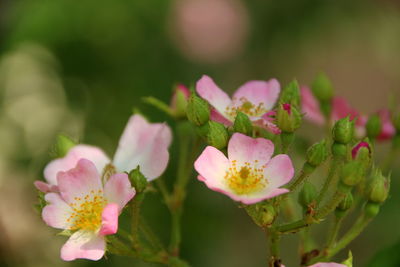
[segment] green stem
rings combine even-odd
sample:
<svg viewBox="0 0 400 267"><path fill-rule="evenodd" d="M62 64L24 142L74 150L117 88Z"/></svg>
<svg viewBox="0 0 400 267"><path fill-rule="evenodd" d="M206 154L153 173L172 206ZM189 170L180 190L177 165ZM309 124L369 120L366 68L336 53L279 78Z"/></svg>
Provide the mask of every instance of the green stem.
<svg viewBox="0 0 400 267"><path fill-rule="evenodd" d="M275 228L278 232L282 234L293 233L300 231L303 228L312 223L308 222L307 218L303 218L294 222L282 225L280 225Z"/></svg>
<svg viewBox="0 0 400 267"><path fill-rule="evenodd" d="M345 190L337 190L336 192L330 201L323 207L319 209L314 217L318 220L320 220L327 216L327 215L333 211L334 211L341 201L345 198L347 193L346 194Z"/></svg>
<svg viewBox="0 0 400 267"><path fill-rule="evenodd" d="M290 191L294 191L298 186L312 174L315 169L316 168L312 166L306 162L305 162L299 175L291 184L289 184L288 188Z"/></svg>
<svg viewBox="0 0 400 267"><path fill-rule="evenodd" d="M281 140L281 153L286 155L294 139L294 133L291 133L283 132L280 134Z"/></svg>
<svg viewBox="0 0 400 267"><path fill-rule="evenodd" d="M328 235L327 241L326 248L332 247L335 245L340 228L344 218L344 216L339 217L335 216L335 220L334 221L331 229Z"/></svg>
<svg viewBox="0 0 400 267"><path fill-rule="evenodd" d="M335 177L339 169L339 165L341 165L341 161L339 159L335 158L334 158L331 163L331 164L328 176L323 185L319 194L316 199L317 204L320 204L322 200L331 186L335 181Z"/></svg>
<svg viewBox="0 0 400 267"><path fill-rule="evenodd" d="M281 237L279 233L273 229L271 229L268 233L266 230L267 237L270 241L270 255L269 266L272 267L276 266L275 263L278 262L279 262L280 244L280 239Z"/></svg>
<svg viewBox="0 0 400 267"><path fill-rule="evenodd" d="M131 206L132 212L131 231L133 248L137 251L141 249L140 245L139 230L139 226L140 220L139 222L140 214L140 207L144 197L143 193L141 193L136 196L132 202Z"/></svg>

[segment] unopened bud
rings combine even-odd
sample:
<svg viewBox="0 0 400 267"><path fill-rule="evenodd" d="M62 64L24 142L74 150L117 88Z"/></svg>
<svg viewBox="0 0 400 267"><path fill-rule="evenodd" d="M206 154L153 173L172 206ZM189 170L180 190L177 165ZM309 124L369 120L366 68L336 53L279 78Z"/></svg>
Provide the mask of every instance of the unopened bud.
<svg viewBox="0 0 400 267"><path fill-rule="evenodd" d="M193 123L198 126L204 125L209 119L210 117L210 112L208 104L206 101L200 98L194 94L192 94L189 99L186 111L188 119Z"/></svg>
<svg viewBox="0 0 400 267"><path fill-rule="evenodd" d="M57 140L55 146L56 153L57 157L64 157L72 147L74 147L76 144L73 140L68 137L64 135L61 134L57 136Z"/></svg>
<svg viewBox="0 0 400 267"><path fill-rule="evenodd" d="M342 170L341 173L341 180L344 185L349 186L354 186L358 184L362 179L365 174L365 170L363 166L360 162L356 161L350 161L344 165Z"/></svg>
<svg viewBox="0 0 400 267"><path fill-rule="evenodd" d="M324 73L319 73L316 77L312 84L312 91L315 96L319 101L324 102L330 102L334 95L334 92L333 87L330 80Z"/></svg>
<svg viewBox="0 0 400 267"><path fill-rule="evenodd" d="M300 127L302 119L302 117L300 113L295 106L292 105L288 103L283 103L285 104L280 104L277 113L277 126L284 132L288 133L292 133Z"/></svg>
<svg viewBox="0 0 400 267"><path fill-rule="evenodd" d="M319 165L325 161L328 155L328 153L325 141L321 141L321 142L313 144L307 151L306 155L307 159L307 162L311 165L315 167L319 166Z"/></svg>
<svg viewBox="0 0 400 267"><path fill-rule="evenodd" d="M274 221L277 215L275 208L270 204L265 202L259 202L259 203L252 205L246 206L246 210L250 216L257 225L261 227L266 227L272 224Z"/></svg>
<svg viewBox="0 0 400 267"><path fill-rule="evenodd" d="M366 127L367 136L371 139L374 139L380 134L382 126L381 120L378 114L374 114L376 115L371 115L368 120L365 127Z"/></svg>
<svg viewBox="0 0 400 267"><path fill-rule="evenodd" d="M376 203L383 203L386 199L388 196L389 191L390 187L390 178L387 178L383 176L381 170L377 169L373 170L370 182L367 190L368 194L369 201Z"/></svg>
<svg viewBox="0 0 400 267"><path fill-rule="evenodd" d="M341 119L336 122L333 128L333 137L334 141L338 143L345 144L349 143L353 138L354 132L354 121L350 121L349 117L346 117Z"/></svg>
<svg viewBox="0 0 400 267"><path fill-rule="evenodd" d="M234 132L237 132L242 133L249 136L252 134L253 128L252 123L247 115L242 112L239 111L236 116L233 126Z"/></svg>
<svg viewBox="0 0 400 267"><path fill-rule="evenodd" d="M190 96L190 92L188 88L184 85L183 84L179 84L175 87L171 101L170 107L175 117L180 118L184 117L186 113L187 103L188 105L188 100Z"/></svg>
<svg viewBox="0 0 400 267"><path fill-rule="evenodd" d="M138 166L137 168L132 170L129 174L129 178L131 182L137 193L141 193L142 192L146 189L148 182L144 175L140 172L140 167Z"/></svg>
<svg viewBox="0 0 400 267"><path fill-rule="evenodd" d="M315 187L312 183L308 182L305 182L302 189L299 194L298 197L298 201L301 206L306 210L311 203L317 198L317 191Z"/></svg>
<svg viewBox="0 0 400 267"><path fill-rule="evenodd" d="M379 213L380 209L380 204L372 202L367 202L364 207L364 213L367 218L372 218L376 216Z"/></svg>
<svg viewBox="0 0 400 267"><path fill-rule="evenodd" d="M339 143L333 143L331 148L332 154L335 158L342 158L342 159L346 157L347 155L347 145Z"/></svg>
<svg viewBox="0 0 400 267"><path fill-rule="evenodd" d="M298 80L294 80L290 83L282 90L280 98L280 102L283 103L289 103L292 105L296 106L297 108L300 107L300 92L299 85L297 81Z"/></svg>
<svg viewBox="0 0 400 267"><path fill-rule="evenodd" d="M339 204L336 208L342 211L346 211L350 209L353 205L354 200L351 192L348 192L345 197Z"/></svg>
<svg viewBox="0 0 400 267"><path fill-rule="evenodd" d="M218 149L222 149L226 147L228 142L229 137L228 134L227 130L223 124L217 122L211 121L209 121L209 129L207 137L208 143L212 146Z"/></svg>
<svg viewBox="0 0 400 267"><path fill-rule="evenodd" d="M371 163L372 155L371 147L369 143L365 141L361 141L363 142L359 142L352 150L352 158L362 163L365 167L365 168L369 167Z"/></svg>

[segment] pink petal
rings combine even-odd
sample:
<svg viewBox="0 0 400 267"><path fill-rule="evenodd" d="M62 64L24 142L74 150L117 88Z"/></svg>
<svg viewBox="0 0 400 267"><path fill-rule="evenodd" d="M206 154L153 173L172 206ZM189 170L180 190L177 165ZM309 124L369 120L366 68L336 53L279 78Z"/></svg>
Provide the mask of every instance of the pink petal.
<svg viewBox="0 0 400 267"><path fill-rule="evenodd" d="M305 113L305 118L306 118L310 121L320 125L324 124L325 120L325 119L320 109L319 104L317 100L314 96L309 88L305 86L302 86L301 89L302 112Z"/></svg>
<svg viewBox="0 0 400 267"><path fill-rule="evenodd" d="M359 116L360 116L359 112L350 106L346 99L339 97L334 97L332 101L332 120L335 121L350 116L351 121L352 120L357 119L357 121Z"/></svg>
<svg viewBox="0 0 400 267"><path fill-rule="evenodd" d="M221 192L220 189L224 192L229 190L224 182L224 178L229 168L229 161L222 152L215 148L208 145L205 149L194 163L194 167L196 171L200 174L199 180L204 182L210 189Z"/></svg>
<svg viewBox="0 0 400 267"><path fill-rule="evenodd" d="M294 169L291 160L288 155L284 154L279 154L271 159L267 164L264 173L264 177L267 179L268 183L267 187L271 190L279 187L288 183L293 177L294 173Z"/></svg>
<svg viewBox="0 0 400 267"><path fill-rule="evenodd" d="M56 159L52 161L45 167L44 172L44 176L47 181L52 185L57 185L57 173L60 171L66 171L75 167L79 159L84 158L91 160L95 165L99 172L102 172L105 165L111 161L107 156L102 150L98 148L93 146L85 145L81 144L74 147L69 150L67 154L64 158Z"/></svg>
<svg viewBox="0 0 400 267"><path fill-rule="evenodd" d="M117 203L119 212L121 212L125 205L133 198L135 194L135 190L132 186L126 173L120 173L112 176L107 182L104 187L104 193L109 203Z"/></svg>
<svg viewBox="0 0 400 267"><path fill-rule="evenodd" d="M209 76L205 75L203 75L201 79L197 81L196 86L196 90L199 95L204 99L208 101L214 108L222 114L224 114L226 108L230 105L231 101L230 97L225 92L221 90Z"/></svg>
<svg viewBox="0 0 400 267"><path fill-rule="evenodd" d="M214 108L211 107L210 112L210 119L217 122L221 123L228 127L231 126L232 126L233 123L229 119L225 117Z"/></svg>
<svg viewBox="0 0 400 267"><path fill-rule="evenodd" d="M281 131L277 125L274 122L275 119L267 115L268 113L265 114L261 117L263 118L253 121L253 124L265 129L270 132L274 134L280 134L281 132Z"/></svg>
<svg viewBox="0 0 400 267"><path fill-rule="evenodd" d="M71 261L76 259L81 258L92 260L98 260L102 258L105 252L105 241L103 237L87 231L79 230L72 235L64 245L61 250L61 258L66 261Z"/></svg>
<svg viewBox="0 0 400 267"><path fill-rule="evenodd" d="M99 233L102 236L107 235L111 235L116 233L118 229L118 224L119 208L118 204L112 203L110 203L105 206L102 212L102 224Z"/></svg>
<svg viewBox="0 0 400 267"><path fill-rule="evenodd" d="M114 157L114 164L118 171L130 171L140 165L140 171L145 175L148 180L152 180L160 176L165 170L167 166L169 158L168 148L172 140L172 135L170 127L163 123L149 123L140 115L135 114L130 118L124 131L120 139L118 147Z"/></svg>
<svg viewBox="0 0 400 267"><path fill-rule="evenodd" d="M71 203L76 202L76 198L82 198L92 193L96 193L102 190L101 178L95 165L90 161L86 159L80 159L77 164L76 167L66 172L59 172L57 177L59 189L62 197L67 203Z"/></svg>
<svg viewBox="0 0 400 267"><path fill-rule="evenodd" d="M45 199L49 204L44 207L42 211L42 217L46 224L52 227L60 229L68 229L71 225L67 220L71 215L73 211L71 207L63 200L61 198L59 194L55 193L49 193L45 195Z"/></svg>
<svg viewBox="0 0 400 267"><path fill-rule="evenodd" d="M269 140L262 138L252 138L247 136L240 133L234 133L230 140L228 144L228 156L230 161L236 160L238 166L244 165L245 162L254 163L254 161L258 161L258 164L262 165L268 162L273 154L274 148L274 144Z"/></svg>
<svg viewBox="0 0 400 267"><path fill-rule="evenodd" d="M381 132L377 138L380 141L388 140L392 138L395 135L396 131L391 121L391 115L389 110L385 109L378 111L378 115L379 115L381 120L382 126Z"/></svg>
<svg viewBox="0 0 400 267"><path fill-rule="evenodd" d="M57 192L59 191L58 186L52 185L49 184L39 180L34 182L35 187L40 191L44 193Z"/></svg>
<svg viewBox="0 0 400 267"><path fill-rule="evenodd" d="M280 84L276 79L272 79L268 81L251 81L247 82L238 89L233 95L233 99L238 100L242 98L246 99L256 106L261 103L264 103L264 108L268 110L272 108L275 104L279 96L280 90Z"/></svg>
<svg viewBox="0 0 400 267"><path fill-rule="evenodd" d="M280 188L276 188L272 190L271 190L267 186L264 190L250 194L238 196L239 200L237 200L241 202L244 204L249 205L257 203L267 199L269 199L285 193L288 193L289 191L288 189Z"/></svg>

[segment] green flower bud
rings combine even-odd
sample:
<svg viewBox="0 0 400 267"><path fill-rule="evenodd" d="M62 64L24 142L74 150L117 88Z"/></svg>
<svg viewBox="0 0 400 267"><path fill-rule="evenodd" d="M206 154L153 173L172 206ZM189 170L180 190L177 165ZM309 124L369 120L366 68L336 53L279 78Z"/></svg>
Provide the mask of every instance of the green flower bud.
<svg viewBox="0 0 400 267"><path fill-rule="evenodd" d="M266 227L272 224L274 221L277 215L275 208L270 204L265 202L260 202L253 205L246 206L246 210L247 212L256 224L261 227Z"/></svg>
<svg viewBox="0 0 400 267"><path fill-rule="evenodd" d="M366 141L359 142L352 150L352 157L353 159L362 163L365 169L366 169L371 165L372 159L372 152L371 145L368 141L368 137Z"/></svg>
<svg viewBox="0 0 400 267"><path fill-rule="evenodd" d="M349 186L354 186L358 184L362 179L365 174L365 170L360 162L356 161L352 161L347 163L343 166L341 173L341 180L344 185Z"/></svg>
<svg viewBox="0 0 400 267"><path fill-rule="evenodd" d="M368 197L370 202L379 203L379 204L384 202L388 196L389 191L390 187L390 177L388 178L384 177L382 174L381 170L377 168L373 170L370 182L368 188L367 193L368 191Z"/></svg>
<svg viewBox="0 0 400 267"><path fill-rule="evenodd" d="M366 129L367 135L370 139L374 139L380 134L382 125L381 124L381 120L379 116L380 115L375 114L370 116L366 124Z"/></svg>
<svg viewBox="0 0 400 267"><path fill-rule="evenodd" d="M334 95L334 92L333 87L330 80L324 73L319 73L316 77L312 84L312 91L316 98L321 102L330 102Z"/></svg>
<svg viewBox="0 0 400 267"><path fill-rule="evenodd" d="M354 121L350 121L349 117L346 117L341 119L336 122L333 128L333 133L332 131L334 141L338 143L345 144L349 143L353 138L354 132Z"/></svg>
<svg viewBox="0 0 400 267"><path fill-rule="evenodd" d="M318 143L313 144L312 146L308 148L306 155L307 159L307 162L311 165L317 167L327 159L328 153L325 140Z"/></svg>
<svg viewBox="0 0 400 267"><path fill-rule="evenodd" d="M347 146L344 144L337 143L333 143L332 146L331 151L332 149L332 155L336 158L345 158L347 155Z"/></svg>
<svg viewBox="0 0 400 267"><path fill-rule="evenodd" d="M353 196L351 192L348 192L345 198L341 201L337 207L337 209L342 210L340 211L345 211L349 210L352 206L354 201Z"/></svg>
<svg viewBox="0 0 400 267"><path fill-rule="evenodd" d="M75 146L76 144L73 140L68 137L64 135L61 134L57 136L57 140L55 145L56 155L60 158L65 156L71 148Z"/></svg>
<svg viewBox="0 0 400 267"><path fill-rule="evenodd" d="M317 198L317 191L315 187L312 183L308 182L305 182L302 189L299 194L298 197L298 203L302 206L304 210L307 210L308 206Z"/></svg>
<svg viewBox="0 0 400 267"><path fill-rule="evenodd" d="M212 146L218 149L222 149L226 147L228 142L229 137L228 134L227 130L223 124L212 121L209 121L209 129L207 137L208 143Z"/></svg>
<svg viewBox="0 0 400 267"><path fill-rule="evenodd" d="M188 102L188 100L190 96L190 92L188 88L182 84L179 84L175 86L174 92L171 100L170 107L173 113L176 118L181 118L185 116L186 114L186 110Z"/></svg>
<svg viewBox="0 0 400 267"><path fill-rule="evenodd" d="M242 133L249 136L252 134L253 128L252 123L247 115L240 111L238 112L233 125L233 130L236 132Z"/></svg>
<svg viewBox="0 0 400 267"><path fill-rule="evenodd" d="M192 94L189 99L186 111L187 113L188 120L198 126L204 125L209 119L210 117L210 112L208 104L206 101L200 98L194 94Z"/></svg>
<svg viewBox="0 0 400 267"><path fill-rule="evenodd" d="M380 205L377 203L371 202L367 202L364 207L364 213L367 218L372 218L376 216L379 213L380 209Z"/></svg>
<svg viewBox="0 0 400 267"><path fill-rule="evenodd" d="M132 170L129 174L129 177L131 182L137 193L141 193L142 192L146 189L148 182L144 175L140 172L140 167L138 166L137 168Z"/></svg>
<svg viewBox="0 0 400 267"><path fill-rule="evenodd" d="M297 81L298 80L294 80L290 83L282 90L280 98L280 102L283 103L289 103L297 107L300 107L300 92L299 85Z"/></svg>
<svg viewBox="0 0 400 267"><path fill-rule="evenodd" d="M278 109L277 112L277 125L283 132L292 133L300 127L302 121L302 117L300 113L295 106L292 105L287 103L283 103L285 104L280 104Z"/></svg>

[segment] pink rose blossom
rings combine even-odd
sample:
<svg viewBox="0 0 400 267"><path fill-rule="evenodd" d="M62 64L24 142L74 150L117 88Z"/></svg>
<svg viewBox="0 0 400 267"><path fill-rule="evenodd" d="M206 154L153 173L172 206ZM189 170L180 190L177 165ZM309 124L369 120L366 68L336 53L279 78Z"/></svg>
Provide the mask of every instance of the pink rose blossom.
<svg viewBox="0 0 400 267"><path fill-rule="evenodd" d="M102 173L103 169L108 163L112 163L119 172L128 172L140 165L140 170L145 176L150 181L160 176L166 168L169 158L168 148L172 140L172 134L169 126L164 123L149 123L140 115L133 115L129 120L121 137L112 162L106 154L99 148L92 146L80 144L70 149L65 157L53 160L44 168L44 176L47 182L36 181L35 186L41 191L45 193L50 192L57 192L57 174L61 171L66 171L76 166L76 164L80 159L84 158L93 162L99 172Z"/></svg>
<svg viewBox="0 0 400 267"><path fill-rule="evenodd" d="M211 114L211 119L229 126L233 123L239 110L249 116L250 120L257 125L265 128L276 134L280 133L280 129L272 123L273 119L271 111L275 104L279 96L280 90L280 84L275 78L268 81L250 81L241 86L234 94L231 99L225 92L221 90L209 76L204 75L196 84L196 90L199 95L210 103L212 107Z"/></svg>
<svg viewBox="0 0 400 267"><path fill-rule="evenodd" d="M228 159L222 152L211 146L206 147L205 149L195 162L194 167L199 174L198 179L206 184L210 189L227 195L234 200L247 204L252 204L290 191L280 187L288 183L292 178L294 173L294 169L290 158L286 154L281 154L271 158L274 150L274 144L269 140L262 138L255 139L239 133L235 133L230 140L228 146Z"/></svg>
<svg viewBox="0 0 400 267"><path fill-rule="evenodd" d="M73 232L68 240L61 249L61 258L66 261L70 261L79 258L83 258L93 260L98 260L104 256L106 244L104 236L116 233L118 228L118 217L124 206L135 196L135 191L131 185L127 174L123 173L113 174L103 187L100 175L98 170L94 163L86 159L80 159L77 163L76 167L65 172L60 170L57 175L57 181L59 193L50 192L45 195L45 199L48 203L42 211L42 217L46 224L57 229L64 229Z"/></svg>

